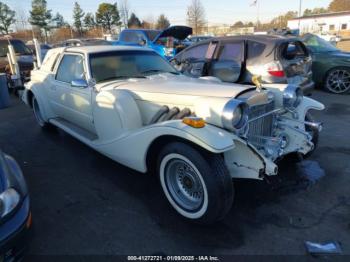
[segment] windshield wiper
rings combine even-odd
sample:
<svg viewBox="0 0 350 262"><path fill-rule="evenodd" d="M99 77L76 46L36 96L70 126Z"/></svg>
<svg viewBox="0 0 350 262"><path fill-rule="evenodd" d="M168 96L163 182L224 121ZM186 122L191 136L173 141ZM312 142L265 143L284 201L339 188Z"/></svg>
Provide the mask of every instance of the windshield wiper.
<svg viewBox="0 0 350 262"><path fill-rule="evenodd" d="M100 82L102 82L110 80L126 79L131 78L147 78L144 76L138 75L136 76L116 76L110 77L100 80Z"/></svg>
<svg viewBox="0 0 350 262"><path fill-rule="evenodd" d="M140 73L143 73L141 74L156 73L169 73L173 74L178 75L179 73L172 71L174 72L161 70L151 69L153 70L146 70Z"/></svg>

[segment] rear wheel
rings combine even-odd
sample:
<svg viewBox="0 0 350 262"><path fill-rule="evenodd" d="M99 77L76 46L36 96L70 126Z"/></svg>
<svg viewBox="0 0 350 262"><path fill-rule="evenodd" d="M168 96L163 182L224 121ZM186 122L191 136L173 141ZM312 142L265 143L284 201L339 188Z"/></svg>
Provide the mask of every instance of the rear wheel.
<svg viewBox="0 0 350 262"><path fill-rule="evenodd" d="M162 188L169 202L176 211L187 219L204 224L209 224L222 219L230 209L232 205L234 192L232 180L225 165L223 158L219 155L212 154L201 152L186 144L178 142L174 142L166 146L160 153L158 160L158 172Z"/></svg>
<svg viewBox="0 0 350 262"><path fill-rule="evenodd" d="M41 109L37 100L35 96L33 96L32 99L32 106L34 115L38 124L41 128L46 128L50 127L50 124L44 120Z"/></svg>
<svg viewBox="0 0 350 262"><path fill-rule="evenodd" d="M337 68L333 69L327 74L324 86L326 90L332 93L339 94L345 93L349 91L350 89L350 69L345 67L343 68Z"/></svg>

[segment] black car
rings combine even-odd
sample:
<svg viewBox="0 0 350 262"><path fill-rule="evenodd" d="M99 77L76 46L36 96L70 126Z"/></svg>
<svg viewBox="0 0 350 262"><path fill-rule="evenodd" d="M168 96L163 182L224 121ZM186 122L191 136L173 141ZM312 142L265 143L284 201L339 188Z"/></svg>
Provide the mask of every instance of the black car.
<svg viewBox="0 0 350 262"><path fill-rule="evenodd" d="M311 68L312 64L311 56L308 50L302 42L297 38L269 35L247 35L243 36L221 37L207 40L191 46L178 54L171 62L178 70L187 75L193 77L212 76L216 77L225 82L251 84L253 75L260 75L263 83L276 84L282 84L289 83L299 85L305 93L309 93L314 87Z"/></svg>
<svg viewBox="0 0 350 262"><path fill-rule="evenodd" d="M31 216L29 199L27 186L20 168L16 161L11 157L5 154L0 151L0 261L15 261L22 257L27 243L31 226Z"/></svg>
<svg viewBox="0 0 350 262"><path fill-rule="evenodd" d="M18 39L14 39L0 38L0 73L6 73L8 76L8 81L10 88L12 83L10 76L10 69L9 62L7 58L8 46L10 43L13 47L16 54L17 60L22 78L22 82L26 82L30 80L30 73L33 68L33 63L34 59L33 54L30 48L26 46L24 42Z"/></svg>

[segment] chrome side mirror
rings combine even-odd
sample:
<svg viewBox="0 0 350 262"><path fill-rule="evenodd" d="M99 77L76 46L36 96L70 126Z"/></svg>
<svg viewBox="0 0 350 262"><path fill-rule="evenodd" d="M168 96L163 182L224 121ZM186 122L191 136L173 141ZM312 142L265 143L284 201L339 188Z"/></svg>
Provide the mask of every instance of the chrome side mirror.
<svg viewBox="0 0 350 262"><path fill-rule="evenodd" d="M77 80L72 80L71 85L72 87L83 88L81 89L86 88L88 87L88 82L84 79L75 79Z"/></svg>

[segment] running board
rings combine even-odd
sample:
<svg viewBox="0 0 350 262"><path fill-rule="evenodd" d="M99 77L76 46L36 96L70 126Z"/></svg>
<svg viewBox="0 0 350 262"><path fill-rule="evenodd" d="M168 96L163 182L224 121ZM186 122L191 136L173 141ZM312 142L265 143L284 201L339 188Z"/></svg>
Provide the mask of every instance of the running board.
<svg viewBox="0 0 350 262"><path fill-rule="evenodd" d="M97 135L94 134L84 129L79 127L72 123L61 118L53 118L55 119L50 119L49 122L54 125L71 135L86 144L91 145L92 142L98 139Z"/></svg>

